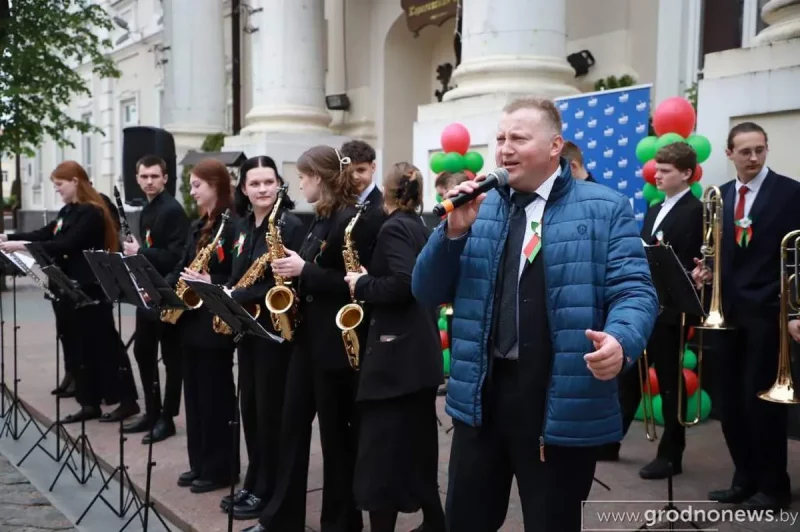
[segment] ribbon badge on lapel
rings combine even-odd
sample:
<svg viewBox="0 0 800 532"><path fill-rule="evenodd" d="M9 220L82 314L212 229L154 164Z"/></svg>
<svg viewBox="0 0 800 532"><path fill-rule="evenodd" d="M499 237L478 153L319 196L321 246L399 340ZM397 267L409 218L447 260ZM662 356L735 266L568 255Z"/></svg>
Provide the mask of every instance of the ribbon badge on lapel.
<svg viewBox="0 0 800 532"><path fill-rule="evenodd" d="M151 235L151 230L147 229L145 237L145 242L146 248L151 248L153 244L152 238Z"/></svg>
<svg viewBox="0 0 800 532"><path fill-rule="evenodd" d="M532 263L539 252L542 246L541 236L542 232L542 226L540 222L532 221L531 226L533 233L523 249L523 253L529 263Z"/></svg>
<svg viewBox="0 0 800 532"><path fill-rule="evenodd" d="M246 235L245 232L241 232L234 245L234 248L236 252L236 256L238 257L240 256L242 251L243 245L246 239Z"/></svg>
<svg viewBox="0 0 800 532"><path fill-rule="evenodd" d="M664 231L660 230L656 233L657 244L659 245L663 245L664 243L664 237L663 232Z"/></svg>
<svg viewBox="0 0 800 532"><path fill-rule="evenodd" d="M747 247L752 240L753 228L752 221L748 216L735 221L735 239L739 247Z"/></svg>
<svg viewBox="0 0 800 532"><path fill-rule="evenodd" d="M225 241L224 237L219 240L219 241L216 248L216 253L219 264L223 262L225 258L225 254L223 246Z"/></svg>
<svg viewBox="0 0 800 532"><path fill-rule="evenodd" d="M62 229L63 225L63 220L62 218L58 218L57 222L54 228L53 233L54 236L59 233Z"/></svg>

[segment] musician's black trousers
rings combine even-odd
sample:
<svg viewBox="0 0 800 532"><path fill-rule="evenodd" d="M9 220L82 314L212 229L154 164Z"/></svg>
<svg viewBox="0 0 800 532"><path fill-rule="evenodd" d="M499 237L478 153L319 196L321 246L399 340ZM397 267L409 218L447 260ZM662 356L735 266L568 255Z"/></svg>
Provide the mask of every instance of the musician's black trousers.
<svg viewBox="0 0 800 532"><path fill-rule="evenodd" d="M704 333L707 337L716 333L720 347L713 361L713 368L719 380L722 430L736 470L731 484L759 490L776 498L790 495L790 480L787 473L787 406L766 401L758 398L758 393L769 389L775 381L778 367L779 343L778 319L768 316L743 318L725 315L736 329L730 332Z"/></svg>
<svg viewBox="0 0 800 532"><path fill-rule="evenodd" d="M662 399L662 412L664 421L663 434L658 427L659 441L657 456L672 461L681 461L685 445L685 428L678 422L678 378L683 379L683 370L679 369L680 325L657 322L650 337L647 347L648 362L654 366L658 385L658 391ZM623 419L623 435L627 434L642 398L639 365L619 376L619 395ZM681 385L682 397L681 402L684 419L693 420L697 411L688 409L685 381ZM643 374L646 393L648 372L641 364ZM688 332L687 326L684 335Z"/></svg>
<svg viewBox="0 0 800 532"><path fill-rule="evenodd" d="M146 413L149 419L156 420L161 414L165 418L171 418L178 415L180 408L182 381L182 351L179 330L176 326L161 322L158 314L137 308L136 317L136 334L133 348L138 367L145 400ZM158 366L159 342L166 375L163 404L162 403Z"/></svg>
<svg viewBox="0 0 800 532"><path fill-rule="evenodd" d="M356 509L353 496L353 475L355 462L357 430L354 405L356 374L350 369L323 371L315 369L308 354L298 347L292 353L289 366L283 412L278 475L275 492L258 521L269 530L277 532L304 532L306 517L306 496L312 424L316 413L318 419L324 464L322 494L321 529L327 532L357 532L362 530L363 524L361 513Z"/></svg>
<svg viewBox="0 0 800 532"><path fill-rule="evenodd" d="M185 411L188 451L190 468L202 479L227 485L232 476L231 467L232 452L235 452L235 476L239 475L239 450L233 447L231 422L235 413L235 389L232 371L233 361L233 349L201 349L193 346L189 349L184 343L183 350L183 364Z"/></svg>
<svg viewBox="0 0 800 532"><path fill-rule="evenodd" d="M241 417L248 456L248 467L242 487L263 500L269 500L274 492L278 466L281 420L286 380L292 344L279 344L253 336L245 336L238 345L240 400Z"/></svg>

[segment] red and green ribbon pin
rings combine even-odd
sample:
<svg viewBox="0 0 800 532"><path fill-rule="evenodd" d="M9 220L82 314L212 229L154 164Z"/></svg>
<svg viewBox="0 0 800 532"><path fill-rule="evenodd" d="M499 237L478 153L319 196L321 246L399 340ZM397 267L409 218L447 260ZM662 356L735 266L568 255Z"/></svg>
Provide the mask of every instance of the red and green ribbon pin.
<svg viewBox="0 0 800 532"><path fill-rule="evenodd" d="M147 229L145 237L145 240L146 248L151 248L153 244L153 243L151 235L151 230Z"/></svg>
<svg viewBox="0 0 800 532"><path fill-rule="evenodd" d="M751 241L753 232L752 221L749 217L745 217L735 222L735 239L739 247L747 247Z"/></svg>
<svg viewBox="0 0 800 532"><path fill-rule="evenodd" d="M216 252L217 258L220 263L224 261L225 256L224 247L223 249L224 242L224 238L222 238L218 243L216 250Z"/></svg>
<svg viewBox="0 0 800 532"><path fill-rule="evenodd" d="M531 237L523 249L523 253L529 263L532 263L542 247L541 238L541 226L540 222L532 221L531 226L533 233Z"/></svg>
<svg viewBox="0 0 800 532"><path fill-rule="evenodd" d="M244 243L246 238L246 233L242 232L235 243L234 248L236 252L236 256L239 257L241 254L243 246Z"/></svg>
<svg viewBox="0 0 800 532"><path fill-rule="evenodd" d="M53 235L55 235L60 232L63 226L63 220L62 218L58 218L56 225L54 226Z"/></svg>

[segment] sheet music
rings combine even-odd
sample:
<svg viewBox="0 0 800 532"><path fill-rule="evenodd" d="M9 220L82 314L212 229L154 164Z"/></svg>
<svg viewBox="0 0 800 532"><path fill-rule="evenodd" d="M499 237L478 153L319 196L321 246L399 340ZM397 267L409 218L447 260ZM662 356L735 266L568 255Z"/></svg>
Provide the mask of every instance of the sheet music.
<svg viewBox="0 0 800 532"><path fill-rule="evenodd" d="M691 275L691 271L685 269L678 258L673 248L668 245L645 245L646 254L648 249L663 249L664 251L668 250L672 257L667 261L672 263L673 265L672 271L676 271L679 268L682 273L685 280L684 282L679 284L683 285L681 291L685 292L685 295L691 294L692 298L696 301L697 305L702 311L702 316L706 315L705 311L702 306L702 303L696 290L694 281ZM648 254L648 261L651 261L650 257ZM657 262L661 266L667 266ZM654 285L657 279L653 279Z"/></svg>

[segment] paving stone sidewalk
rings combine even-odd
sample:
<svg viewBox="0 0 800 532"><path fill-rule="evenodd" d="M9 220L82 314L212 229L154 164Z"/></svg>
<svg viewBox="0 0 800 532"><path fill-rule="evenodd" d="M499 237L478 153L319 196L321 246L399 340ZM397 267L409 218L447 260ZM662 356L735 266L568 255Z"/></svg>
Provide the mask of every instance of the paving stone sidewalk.
<svg viewBox="0 0 800 532"><path fill-rule="evenodd" d="M0 531L7 532L26 532L59 531L78 532L74 525L41 494L4 456L0 455Z"/></svg>

